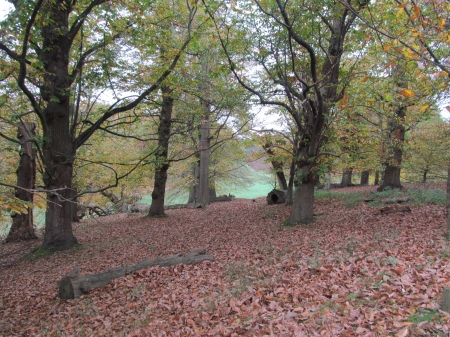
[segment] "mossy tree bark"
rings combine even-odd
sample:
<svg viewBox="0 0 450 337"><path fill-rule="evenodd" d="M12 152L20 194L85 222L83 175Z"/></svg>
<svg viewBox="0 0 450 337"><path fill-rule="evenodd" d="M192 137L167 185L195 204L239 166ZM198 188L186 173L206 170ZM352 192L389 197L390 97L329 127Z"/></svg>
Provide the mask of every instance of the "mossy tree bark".
<svg viewBox="0 0 450 337"><path fill-rule="evenodd" d="M164 85L161 89L163 103L161 109L159 117L158 138L158 148L156 157L157 165L155 168L154 181L154 186L152 194L152 202L148 216L153 217L158 217L165 216L164 208L165 196L165 192L169 166L168 152L169 150L169 144L171 129L173 106L174 99L171 94L171 89Z"/></svg>
<svg viewBox="0 0 450 337"><path fill-rule="evenodd" d="M35 189L36 177L36 149L33 144L33 138L35 135L36 124L28 122L23 122L18 124L18 128L17 137L20 143L20 161L16 172L17 174L17 186L20 188L16 188L15 197L27 203L33 203L33 190ZM24 240L30 240L38 238L35 233L33 219L33 208L27 207L27 213L11 213L12 221L12 225L5 242L16 242Z"/></svg>

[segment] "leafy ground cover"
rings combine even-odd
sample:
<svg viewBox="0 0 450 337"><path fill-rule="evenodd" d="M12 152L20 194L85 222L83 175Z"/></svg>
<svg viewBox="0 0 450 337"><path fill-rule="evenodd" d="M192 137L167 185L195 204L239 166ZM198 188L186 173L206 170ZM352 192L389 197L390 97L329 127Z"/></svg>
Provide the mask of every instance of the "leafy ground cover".
<svg viewBox="0 0 450 337"><path fill-rule="evenodd" d="M377 215L377 208L363 203L346 207L344 197L318 199L315 206L316 222L307 226L279 227L289 214L289 207L282 205L266 205L264 198L253 200L237 199L231 202L213 204L207 208L170 210L167 218L150 219L140 215L119 215L98 219L89 219L75 225L75 233L82 246L33 260L19 259L38 243L1 245L0 250L0 335L6 336L447 336L450 331L450 316L439 310L443 287L450 285L450 244L445 241L446 211L442 205L410 204L412 212ZM57 281L76 266L85 274L137 263L144 259L186 251L203 246L216 260L196 265L146 269L116 280L75 300L61 301L57 295ZM339 192L374 191L374 187L346 189Z"/></svg>

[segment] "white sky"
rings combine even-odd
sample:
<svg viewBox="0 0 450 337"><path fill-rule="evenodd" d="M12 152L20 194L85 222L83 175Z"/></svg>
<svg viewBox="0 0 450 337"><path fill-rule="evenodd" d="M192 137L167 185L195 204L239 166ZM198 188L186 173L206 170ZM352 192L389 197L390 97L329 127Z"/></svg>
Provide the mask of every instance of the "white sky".
<svg viewBox="0 0 450 337"><path fill-rule="evenodd" d="M12 8L12 5L8 3L4 0L0 0L0 20L4 20L3 19L6 15Z"/></svg>

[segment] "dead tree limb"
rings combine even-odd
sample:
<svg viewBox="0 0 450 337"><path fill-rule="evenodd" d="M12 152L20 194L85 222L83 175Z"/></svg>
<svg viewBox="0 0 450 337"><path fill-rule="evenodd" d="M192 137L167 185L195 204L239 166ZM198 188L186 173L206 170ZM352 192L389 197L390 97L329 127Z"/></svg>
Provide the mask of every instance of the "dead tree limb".
<svg viewBox="0 0 450 337"><path fill-rule="evenodd" d="M406 206L398 207L392 206L394 207L386 207L379 209L379 213L377 214L385 214L401 212L410 212L412 211L410 207Z"/></svg>
<svg viewBox="0 0 450 337"><path fill-rule="evenodd" d="M131 266L125 266L120 268L107 270L98 274L84 275L80 275L78 268L76 268L68 274L62 277L59 283L59 297L62 299L72 299L77 298L92 289L106 285L113 280L127 275L142 269L149 268L155 266L166 267L179 264L195 264L204 261L214 261L213 255L206 255L206 248L197 248L185 254L179 254L162 257L157 258L153 260L145 260L138 264Z"/></svg>

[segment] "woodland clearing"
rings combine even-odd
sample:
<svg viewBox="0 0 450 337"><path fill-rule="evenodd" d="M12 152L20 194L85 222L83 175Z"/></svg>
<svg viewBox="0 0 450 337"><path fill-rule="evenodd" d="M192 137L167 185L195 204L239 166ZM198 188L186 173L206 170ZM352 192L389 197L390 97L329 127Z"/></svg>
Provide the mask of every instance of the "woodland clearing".
<svg viewBox="0 0 450 337"><path fill-rule="evenodd" d="M444 206L411 204L411 212L377 215L377 208L362 202L353 207L346 207L342 198L315 200L316 221L309 225L279 226L289 216L290 208L283 205L267 205L264 197L254 200L236 199L231 202L215 203L203 209L168 210L166 218L148 218L143 215L123 214L95 219L86 219L74 225L74 232L81 245L33 260L25 260L20 257L42 242L5 244L0 246L0 336L447 336L450 331L450 315L439 310L443 288L450 285L450 244L445 239L446 215ZM77 299L64 301L58 298L58 280L78 265L81 274L90 274L137 263L144 259L184 252L204 246L216 260L195 265L181 265L165 268L155 267L139 271L93 290ZM374 191L376 186L342 189L338 192Z"/></svg>

